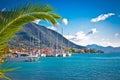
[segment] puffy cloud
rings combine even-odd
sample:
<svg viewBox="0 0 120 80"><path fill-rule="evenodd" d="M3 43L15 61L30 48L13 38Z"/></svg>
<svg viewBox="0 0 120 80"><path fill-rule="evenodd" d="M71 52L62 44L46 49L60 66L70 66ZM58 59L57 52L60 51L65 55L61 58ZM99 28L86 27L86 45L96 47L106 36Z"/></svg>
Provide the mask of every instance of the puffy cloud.
<svg viewBox="0 0 120 80"><path fill-rule="evenodd" d="M85 40L89 39L89 36L88 36L82 31L78 32L75 34L75 37L79 40Z"/></svg>
<svg viewBox="0 0 120 80"><path fill-rule="evenodd" d="M87 36L83 31L79 31L81 32L78 32L74 35L67 35L63 36L65 37L72 42L78 45L86 46L88 44L90 36Z"/></svg>
<svg viewBox="0 0 120 80"><path fill-rule="evenodd" d="M81 31L80 31L76 33L74 34L76 35L67 35L63 36L65 37L69 40L79 45L84 45L84 46L88 44L90 43L88 42L93 43L93 42L89 40L91 40L96 37L92 36L92 37L88 35L93 34L94 34L98 31L97 30L96 28L93 28L90 30L91 31L86 34L85 32Z"/></svg>
<svg viewBox="0 0 120 80"><path fill-rule="evenodd" d="M109 46L116 47L120 47L120 43L119 39L117 39L119 40L115 39L104 38L100 40L99 43L95 43L98 45L104 46L105 47Z"/></svg>
<svg viewBox="0 0 120 80"><path fill-rule="evenodd" d="M113 13L109 13L107 14L102 14L95 18L91 19L91 22L97 22L102 21L110 17L111 16L116 15Z"/></svg>
<svg viewBox="0 0 120 80"><path fill-rule="evenodd" d="M76 44L84 46L88 45L95 44L106 47L107 46L120 47L120 42L118 39L117 41L109 39L110 38L102 38L102 39L97 37L96 39L93 34L93 36L90 36L86 35L83 31L79 31L81 32L78 32L74 35L67 35L63 36L65 37L72 42Z"/></svg>
<svg viewBox="0 0 120 80"><path fill-rule="evenodd" d="M98 32L96 28L92 28L90 32L87 33L87 35L94 34L97 32Z"/></svg>
<svg viewBox="0 0 120 80"><path fill-rule="evenodd" d="M66 37L66 38L74 43L79 44L77 45L85 45L87 40L89 40L89 36L88 36L82 31L77 32L75 35L67 35L63 36ZM81 43L82 43L83 44L81 44Z"/></svg>
<svg viewBox="0 0 120 80"><path fill-rule="evenodd" d="M106 47L106 46L110 46L111 44L111 42L105 41L101 42L99 45Z"/></svg>
<svg viewBox="0 0 120 80"><path fill-rule="evenodd" d="M66 26L68 23L68 19L64 18L63 17L62 21Z"/></svg>
<svg viewBox="0 0 120 80"><path fill-rule="evenodd" d="M89 35L87 34L83 31L76 32L74 35L64 35L64 37L65 37L72 42L76 44L84 46L88 45L95 44L106 47L107 46L120 47L120 43L119 39L113 39L115 38L111 39L110 39L106 37L105 38L99 37L94 37L97 35L93 35L91 34L95 34L97 31L97 29L96 28L92 28L90 32L92 32L90 34L92 35ZM115 37L116 35L118 38L119 34L120 33L115 33Z"/></svg>
<svg viewBox="0 0 120 80"><path fill-rule="evenodd" d="M38 19L32 22L35 22L33 23L40 24L38 23L42 20Z"/></svg>
<svg viewBox="0 0 120 80"><path fill-rule="evenodd" d="M120 47L120 42L110 41L104 41L106 40L102 41L99 43L95 43L98 45L106 47L109 46L116 47Z"/></svg>
<svg viewBox="0 0 120 80"><path fill-rule="evenodd" d="M78 41L85 40L89 39L89 35L88 37L83 31L79 31L81 32L78 32L74 35L66 35L65 37L70 40L74 41Z"/></svg>
<svg viewBox="0 0 120 80"><path fill-rule="evenodd" d="M98 29L94 28L92 29L91 30L92 34L94 34L98 31L96 30Z"/></svg>
<svg viewBox="0 0 120 80"><path fill-rule="evenodd" d="M47 28L55 31L57 30L57 28L53 26L50 26Z"/></svg>

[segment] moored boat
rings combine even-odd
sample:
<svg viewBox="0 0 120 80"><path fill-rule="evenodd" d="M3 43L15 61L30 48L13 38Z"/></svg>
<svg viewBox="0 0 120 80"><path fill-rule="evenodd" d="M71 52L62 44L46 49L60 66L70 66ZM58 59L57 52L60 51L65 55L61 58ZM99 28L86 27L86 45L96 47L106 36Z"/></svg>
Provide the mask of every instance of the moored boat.
<svg viewBox="0 0 120 80"><path fill-rule="evenodd" d="M20 52L15 52L17 53L12 53L8 55L9 59L8 57L7 61L12 62L30 62L37 61L39 57L37 55L27 54Z"/></svg>

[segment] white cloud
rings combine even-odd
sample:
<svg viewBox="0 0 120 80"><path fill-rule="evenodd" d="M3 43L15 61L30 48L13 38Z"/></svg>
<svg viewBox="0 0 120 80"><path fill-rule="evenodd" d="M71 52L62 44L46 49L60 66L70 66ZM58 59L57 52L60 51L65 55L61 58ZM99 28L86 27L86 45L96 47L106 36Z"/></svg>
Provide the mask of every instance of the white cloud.
<svg viewBox="0 0 120 80"><path fill-rule="evenodd" d="M80 31L78 32L74 35L67 35L63 36L65 37L72 42L79 45L83 45L84 46L88 44L87 41L89 40L90 36L88 36L84 33L86 32Z"/></svg>
<svg viewBox="0 0 120 80"><path fill-rule="evenodd" d="M91 19L91 22L97 22L102 21L110 17L111 16L116 15L113 13L109 13L107 14L102 14L95 18Z"/></svg>
<svg viewBox="0 0 120 80"><path fill-rule="evenodd" d="M68 23L68 19L64 18L63 17L62 21L66 26Z"/></svg>
<svg viewBox="0 0 120 80"><path fill-rule="evenodd" d="M65 35L66 38L74 43L78 44L79 45L83 45L83 46L87 45L91 43L93 43L95 42L91 40L95 38L96 38L96 37L92 35L90 37L90 34L94 34L98 31L97 30L96 28L92 28L90 31L90 32L87 33L87 34L83 31L76 32L75 35Z"/></svg>
<svg viewBox="0 0 120 80"><path fill-rule="evenodd" d="M90 30L92 31L91 32L94 34L98 31L96 30L98 29L94 28Z"/></svg>
<svg viewBox="0 0 120 80"><path fill-rule="evenodd" d="M94 37L97 35L86 35L85 32L81 31L78 32L74 35L67 35L63 36L65 37L72 42L76 44L84 46L88 45L95 44L106 47L107 46L120 47L120 43L119 39L117 40L118 39L113 40L115 39L104 38L98 37ZM116 35L118 35L117 33ZM94 31L94 30L93 29L93 31Z"/></svg>
<svg viewBox="0 0 120 80"><path fill-rule="evenodd" d="M58 29L54 26L50 26L47 28L55 31Z"/></svg>
<svg viewBox="0 0 120 80"><path fill-rule="evenodd" d="M38 23L42 20L38 19L32 22L35 22L33 23L40 24Z"/></svg>
<svg viewBox="0 0 120 80"><path fill-rule="evenodd" d="M118 37L119 35L119 33L115 33L115 37Z"/></svg>
<svg viewBox="0 0 120 80"><path fill-rule="evenodd" d="M92 28L90 31L90 32L87 33L87 35L94 34L97 32L98 32L96 28Z"/></svg>
<svg viewBox="0 0 120 80"><path fill-rule="evenodd" d="M110 46L111 44L111 42L105 41L101 42L99 45L106 47L106 46Z"/></svg>
<svg viewBox="0 0 120 80"><path fill-rule="evenodd" d="M98 41L100 42L96 42L96 44L102 46L106 47L109 46L116 47L120 47L120 42L118 38L118 40L116 39L103 38L100 40Z"/></svg>
<svg viewBox="0 0 120 80"><path fill-rule="evenodd" d="M89 39L89 35L88 37L83 31L79 31L81 32L78 32L74 35L65 35L66 38L74 42L78 41L87 40Z"/></svg>
<svg viewBox="0 0 120 80"><path fill-rule="evenodd" d="M89 35L88 37L83 31L79 31L81 32L77 32L75 35L75 39L76 38L79 40L85 40L89 39Z"/></svg>
<svg viewBox="0 0 120 80"><path fill-rule="evenodd" d="M101 46L107 47L108 46L116 47L120 47L120 42L108 41L100 41L100 43L95 43Z"/></svg>

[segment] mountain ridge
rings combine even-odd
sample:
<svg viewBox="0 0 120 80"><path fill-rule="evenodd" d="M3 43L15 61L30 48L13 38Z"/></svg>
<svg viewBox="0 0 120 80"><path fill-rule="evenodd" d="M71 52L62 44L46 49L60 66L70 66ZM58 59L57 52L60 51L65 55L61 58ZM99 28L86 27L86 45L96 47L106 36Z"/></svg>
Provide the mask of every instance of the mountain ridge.
<svg viewBox="0 0 120 80"><path fill-rule="evenodd" d="M8 45L10 46L8 47L28 47L32 46L30 47L35 47L39 46L40 45L41 48L50 47L54 47L52 48L58 47L60 47L58 48L65 46L63 47L75 48L80 49L85 48L84 46L80 46L69 41L64 37L60 34L53 30L47 28L43 26L36 24L32 22L25 24L21 30L15 34L13 38L9 41ZM30 43L31 41L31 45ZM39 43L39 45L37 44Z"/></svg>
<svg viewBox="0 0 120 80"><path fill-rule="evenodd" d="M106 47L94 44L89 45L85 46L92 49L101 50L105 52L106 53L115 52L117 52L115 53L120 52L120 47L118 47L106 46Z"/></svg>

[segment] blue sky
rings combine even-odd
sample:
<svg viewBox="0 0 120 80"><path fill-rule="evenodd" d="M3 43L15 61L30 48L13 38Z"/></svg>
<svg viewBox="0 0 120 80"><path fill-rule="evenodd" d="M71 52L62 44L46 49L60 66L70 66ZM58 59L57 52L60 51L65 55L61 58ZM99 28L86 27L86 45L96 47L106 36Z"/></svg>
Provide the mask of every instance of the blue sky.
<svg viewBox="0 0 120 80"><path fill-rule="evenodd" d="M8 8L13 7L16 5L21 4L25 4L26 2L35 3L46 3L50 5L55 8L55 13L59 14L61 16L67 20L68 22L68 24L66 25L61 22L59 26L56 31L61 32L61 28L65 29L64 30L64 36L73 42L80 45L96 44L104 46L112 46L116 47L120 46L120 9L119 4L120 6L120 0L18 0L0 0L0 9ZM53 25L41 22L39 23L48 27L52 28L52 26Z"/></svg>

